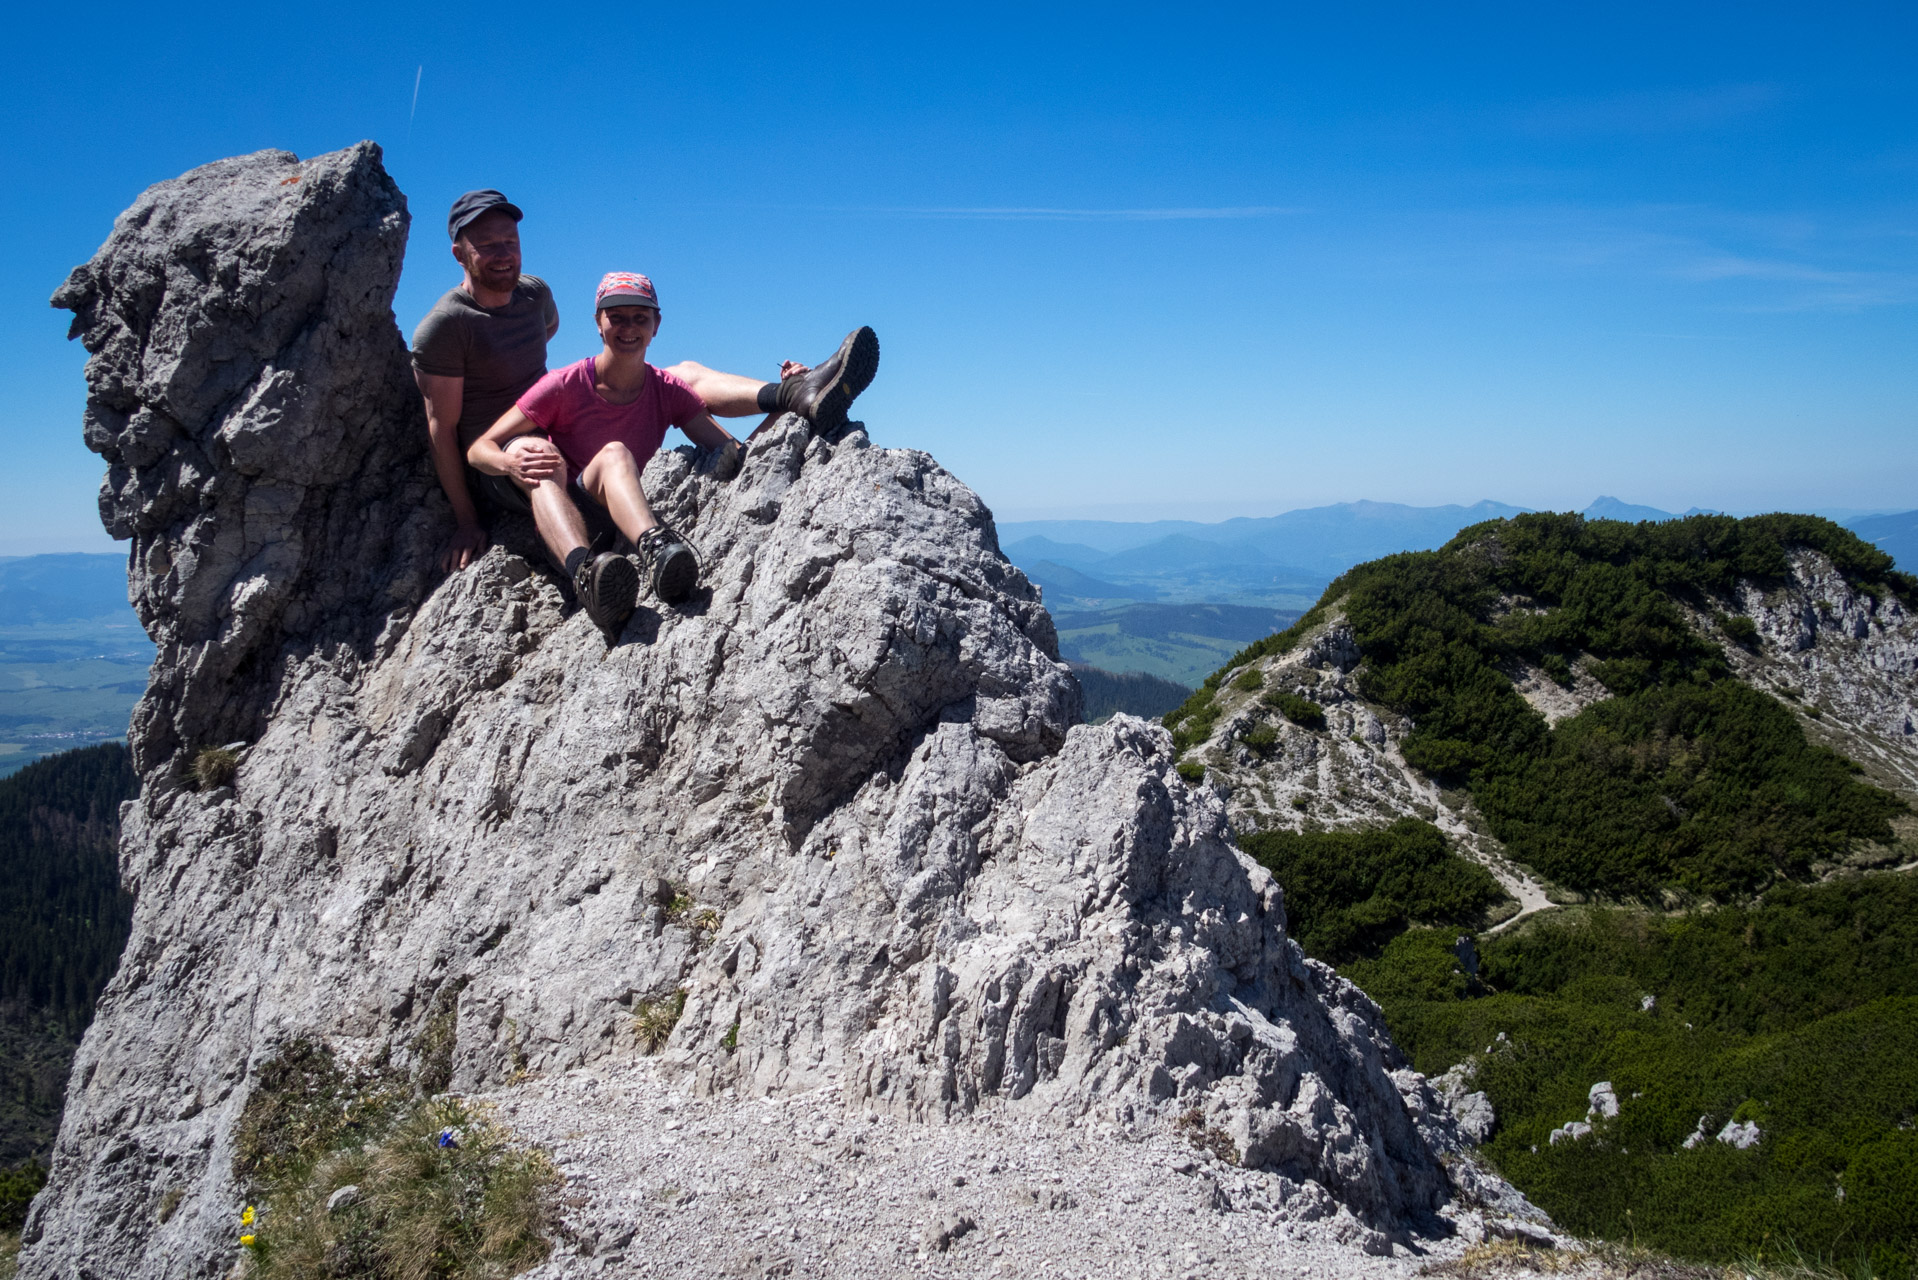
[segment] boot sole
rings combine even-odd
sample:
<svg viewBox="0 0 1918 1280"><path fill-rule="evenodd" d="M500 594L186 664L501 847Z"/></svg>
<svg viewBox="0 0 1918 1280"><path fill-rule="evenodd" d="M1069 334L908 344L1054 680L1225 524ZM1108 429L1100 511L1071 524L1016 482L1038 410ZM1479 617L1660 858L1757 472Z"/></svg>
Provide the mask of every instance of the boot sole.
<svg viewBox="0 0 1918 1280"><path fill-rule="evenodd" d="M631 561L621 555L607 554L600 558L593 571L592 586L595 606L589 613L609 638L616 638L637 607L639 576Z"/></svg>
<svg viewBox="0 0 1918 1280"><path fill-rule="evenodd" d="M821 396L811 421L816 433L830 435L842 429L847 424L850 405L875 379L881 353L875 330L863 326L847 336L839 350L841 361L838 376Z"/></svg>
<svg viewBox="0 0 1918 1280"><path fill-rule="evenodd" d="M691 595L697 583L698 565L695 555L682 544L662 557L654 571L653 584L655 594L664 603L676 605Z"/></svg>

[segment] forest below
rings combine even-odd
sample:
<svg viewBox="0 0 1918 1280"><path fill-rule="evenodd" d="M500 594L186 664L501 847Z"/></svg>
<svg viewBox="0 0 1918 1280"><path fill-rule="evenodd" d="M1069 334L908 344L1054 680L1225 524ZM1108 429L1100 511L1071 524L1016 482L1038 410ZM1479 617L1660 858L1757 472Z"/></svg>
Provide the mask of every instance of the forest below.
<svg viewBox="0 0 1918 1280"><path fill-rule="evenodd" d="M45 1179L45 1162L58 1126L71 1058L101 993L117 967L130 927L132 899L121 889L117 857L120 804L136 795L137 784L125 746L111 742L50 756L0 780L0 1172L0 1229L18 1229L32 1194Z"/></svg>

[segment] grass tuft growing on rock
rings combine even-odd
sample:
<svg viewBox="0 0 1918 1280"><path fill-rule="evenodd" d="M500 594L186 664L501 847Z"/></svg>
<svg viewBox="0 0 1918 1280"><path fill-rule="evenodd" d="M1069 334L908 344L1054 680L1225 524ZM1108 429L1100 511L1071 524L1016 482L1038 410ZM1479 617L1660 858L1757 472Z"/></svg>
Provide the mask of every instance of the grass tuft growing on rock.
<svg viewBox="0 0 1918 1280"><path fill-rule="evenodd" d="M1238 1166L1243 1154L1226 1131L1207 1124L1202 1110L1195 1106L1180 1114L1173 1123L1174 1130L1183 1136L1194 1149L1214 1156L1227 1165Z"/></svg>
<svg viewBox="0 0 1918 1280"><path fill-rule="evenodd" d="M239 758L235 752L225 747L210 747L202 750L195 755L190 767L190 775L197 789L204 791L211 791L232 783L237 773Z"/></svg>
<svg viewBox="0 0 1918 1280"><path fill-rule="evenodd" d="M472 1280L515 1275L547 1257L560 1176L544 1153L519 1147L489 1115L454 1097L422 1098L392 1069L348 1070L323 1046L300 1040L266 1065L242 1115L236 1142L235 1175L259 1197L257 1217L242 1227L248 1273L262 1279L336 1277L358 1280Z"/></svg>
<svg viewBox="0 0 1918 1280"><path fill-rule="evenodd" d="M416 1100L373 1142L330 1152L315 1160L304 1178L276 1189L256 1222L251 1273L263 1280L321 1277L365 1277L369 1280L423 1280L513 1276L546 1259L560 1176L544 1154L518 1147L491 1118L455 1098Z"/></svg>
<svg viewBox="0 0 1918 1280"><path fill-rule="evenodd" d="M653 1000L640 1000L636 1006L633 1018L635 1035L642 1052L651 1054L664 1045L683 1013L687 997L686 989L681 988L669 996Z"/></svg>

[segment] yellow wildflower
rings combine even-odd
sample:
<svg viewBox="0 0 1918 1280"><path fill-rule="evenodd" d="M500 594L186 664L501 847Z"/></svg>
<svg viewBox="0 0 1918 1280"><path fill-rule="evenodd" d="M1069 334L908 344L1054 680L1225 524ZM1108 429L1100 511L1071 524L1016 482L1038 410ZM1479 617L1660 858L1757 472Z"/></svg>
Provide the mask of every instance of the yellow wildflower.
<svg viewBox="0 0 1918 1280"><path fill-rule="evenodd" d="M254 1207L250 1205L245 1207L241 1216L241 1221L243 1225L252 1225L255 1221L256 1216Z"/></svg>
<svg viewBox="0 0 1918 1280"><path fill-rule="evenodd" d="M250 1248L254 1246L256 1238L253 1234L245 1234L240 1237L240 1244L245 1247Z"/></svg>

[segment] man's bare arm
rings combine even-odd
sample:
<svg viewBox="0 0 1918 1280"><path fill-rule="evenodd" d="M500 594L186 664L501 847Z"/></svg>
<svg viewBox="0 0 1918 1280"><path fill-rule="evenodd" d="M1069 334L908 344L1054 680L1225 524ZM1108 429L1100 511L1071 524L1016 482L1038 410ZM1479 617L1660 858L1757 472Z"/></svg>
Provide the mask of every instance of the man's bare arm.
<svg viewBox="0 0 1918 1280"><path fill-rule="evenodd" d="M435 471L456 517L457 529L441 555L441 567L448 571L465 567L485 551L488 539L467 484L458 439L458 423L463 404L463 377L428 374L415 369L415 378L424 400Z"/></svg>
<svg viewBox="0 0 1918 1280"><path fill-rule="evenodd" d="M696 445L703 449L710 449L722 446L735 439L708 414L702 414L681 428L685 435Z"/></svg>

